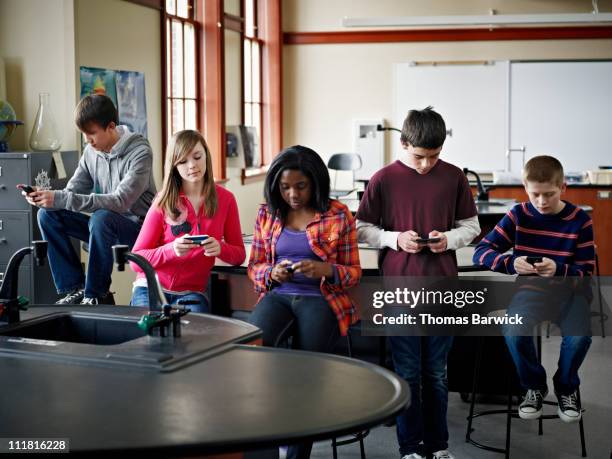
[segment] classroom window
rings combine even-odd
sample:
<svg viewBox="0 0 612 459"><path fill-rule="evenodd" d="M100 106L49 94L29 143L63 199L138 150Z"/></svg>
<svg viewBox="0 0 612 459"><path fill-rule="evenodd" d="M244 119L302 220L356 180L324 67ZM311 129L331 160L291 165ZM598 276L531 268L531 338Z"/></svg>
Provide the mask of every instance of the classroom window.
<svg viewBox="0 0 612 459"><path fill-rule="evenodd" d="M244 28L243 51L243 92L244 96L243 105L243 117L245 125L255 127L261 146L262 130L262 96L261 73L261 51L263 44L258 32L257 23L257 0L244 0Z"/></svg>
<svg viewBox="0 0 612 459"><path fill-rule="evenodd" d="M197 129L199 125L198 112L197 108L199 99L197 80L199 73L196 56L198 52L197 31L198 25L195 20L195 7L194 0L166 0L165 5L166 68L166 135L168 140L176 131L187 129Z"/></svg>

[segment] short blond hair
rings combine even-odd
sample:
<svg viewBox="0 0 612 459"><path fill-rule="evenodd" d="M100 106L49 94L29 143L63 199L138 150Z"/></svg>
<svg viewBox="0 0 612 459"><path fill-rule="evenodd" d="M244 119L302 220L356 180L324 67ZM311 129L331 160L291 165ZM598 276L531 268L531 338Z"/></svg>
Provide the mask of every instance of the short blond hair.
<svg viewBox="0 0 612 459"><path fill-rule="evenodd" d="M561 187L564 182L564 172L563 167L559 160L551 156L543 155L531 158L525 165L523 171L523 181L528 182L549 183Z"/></svg>

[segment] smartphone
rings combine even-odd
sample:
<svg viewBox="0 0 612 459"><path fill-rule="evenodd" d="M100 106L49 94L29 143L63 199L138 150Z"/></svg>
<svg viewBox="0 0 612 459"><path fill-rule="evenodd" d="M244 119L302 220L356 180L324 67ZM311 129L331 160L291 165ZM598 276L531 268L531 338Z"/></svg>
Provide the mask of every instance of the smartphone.
<svg viewBox="0 0 612 459"><path fill-rule="evenodd" d="M293 265L288 265L290 266L286 266L285 269L290 273L294 273L294 269Z"/></svg>
<svg viewBox="0 0 612 459"><path fill-rule="evenodd" d="M18 184L17 187L28 194L33 192L35 191L33 187L29 185L23 184Z"/></svg>
<svg viewBox="0 0 612 459"><path fill-rule="evenodd" d="M436 243L441 241L441 238L437 237L433 237L435 238L420 238L416 239L416 242L421 244Z"/></svg>
<svg viewBox="0 0 612 459"><path fill-rule="evenodd" d="M527 256L526 259L527 263L529 263L533 265L536 263L541 263L543 260L543 258L538 256Z"/></svg>
<svg viewBox="0 0 612 459"><path fill-rule="evenodd" d="M210 237L207 235L186 235L188 236L183 236L184 239L188 240L194 244L196 244L200 245Z"/></svg>

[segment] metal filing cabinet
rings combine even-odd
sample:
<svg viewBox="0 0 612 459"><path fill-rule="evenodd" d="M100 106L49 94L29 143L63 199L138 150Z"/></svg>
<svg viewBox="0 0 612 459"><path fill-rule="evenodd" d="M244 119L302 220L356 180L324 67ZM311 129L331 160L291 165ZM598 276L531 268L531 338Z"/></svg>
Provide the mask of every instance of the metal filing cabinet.
<svg viewBox="0 0 612 459"><path fill-rule="evenodd" d="M63 189L76 169L78 162L78 152L74 151L60 152L67 178L59 179L56 165L51 152L22 152L0 153L0 277L2 277L11 256L16 250L29 245L31 241L41 239L36 216L38 208L29 205L15 185L19 184L36 185L36 177L46 174L50 180L51 189ZM22 262L19 274L19 294L28 297L31 304L43 304L54 303L58 296L55 289L48 263L41 267L35 266L31 256L27 256ZM78 243L74 247L78 249Z"/></svg>

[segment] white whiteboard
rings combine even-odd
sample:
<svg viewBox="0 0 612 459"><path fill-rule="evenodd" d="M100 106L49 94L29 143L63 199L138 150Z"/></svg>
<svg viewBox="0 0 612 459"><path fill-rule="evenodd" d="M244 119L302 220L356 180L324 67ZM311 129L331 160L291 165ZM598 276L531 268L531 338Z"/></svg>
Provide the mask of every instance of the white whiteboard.
<svg viewBox="0 0 612 459"><path fill-rule="evenodd" d="M508 62L493 62L489 64L445 65L432 66L405 64L397 64L395 74L395 116L393 122L394 127L401 128L409 109L422 109L429 106L442 115L448 129L452 129L452 136L446 138L441 157L446 161L462 167L479 170L494 170L503 169L507 141L506 137L507 113L507 88ZM394 159L400 150L399 136L394 144Z"/></svg>
<svg viewBox="0 0 612 459"><path fill-rule="evenodd" d="M444 118L448 127L454 134L446 139L441 158L459 166L481 171L502 170L506 168L506 150L526 146L526 159L539 154L550 154L560 159L567 171L581 171L612 164L612 61L521 62L497 61L491 65L451 65L425 66L406 64L396 64L394 126L401 127L407 111L414 108L421 109L431 104ZM512 171L517 173L522 163L522 152L512 152ZM395 158L400 151L398 138L393 151Z"/></svg>
<svg viewBox="0 0 612 459"><path fill-rule="evenodd" d="M512 62L510 70L510 139L512 147L526 146L526 159L541 154L551 154L562 162L566 171L582 171L592 169L597 169L599 165L612 165L612 62L600 62Z"/></svg>

